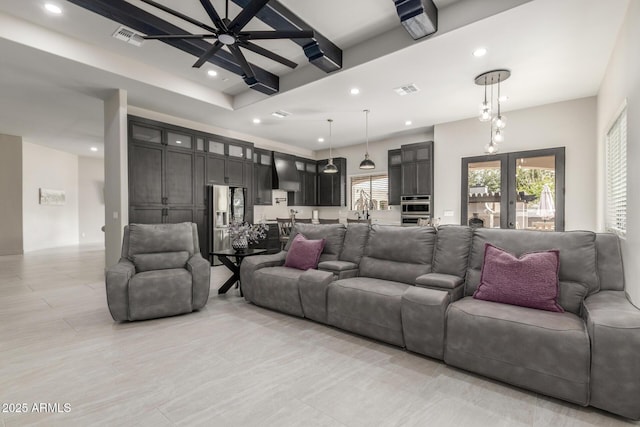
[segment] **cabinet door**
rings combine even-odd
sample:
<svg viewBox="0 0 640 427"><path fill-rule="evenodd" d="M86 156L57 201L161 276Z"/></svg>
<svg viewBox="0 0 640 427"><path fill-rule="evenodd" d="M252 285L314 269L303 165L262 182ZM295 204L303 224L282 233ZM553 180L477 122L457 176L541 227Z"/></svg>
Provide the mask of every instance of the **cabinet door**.
<svg viewBox="0 0 640 427"><path fill-rule="evenodd" d="M193 153L169 150L166 150L166 166L165 181L166 191L165 195L167 204L174 205L194 205L194 182Z"/></svg>
<svg viewBox="0 0 640 427"><path fill-rule="evenodd" d="M228 185L244 187L244 173L245 161L228 158L226 161L226 182Z"/></svg>
<svg viewBox="0 0 640 427"><path fill-rule="evenodd" d="M253 223L253 216L254 194L253 186L254 184L253 175L254 169L252 163L246 163L244 167L244 181L246 189L245 196L245 221Z"/></svg>
<svg viewBox="0 0 640 427"><path fill-rule="evenodd" d="M164 208L156 207L157 208L145 207L130 206L129 213L129 223L148 224L158 224L163 223L163 218Z"/></svg>
<svg viewBox="0 0 640 427"><path fill-rule="evenodd" d="M194 214L192 208L168 208L165 212L166 214L165 219L165 223L175 223L190 222L194 222Z"/></svg>
<svg viewBox="0 0 640 427"><path fill-rule="evenodd" d="M388 177L389 205L400 205L400 198L402 191L402 169L401 171L402 160L401 149L388 150Z"/></svg>
<svg viewBox="0 0 640 427"><path fill-rule="evenodd" d="M206 210L202 209L197 209L195 213L195 222L197 226L199 246L200 246L200 253L202 254L203 258L208 259L208 255L207 230L207 226L206 219L207 217Z"/></svg>
<svg viewBox="0 0 640 427"><path fill-rule="evenodd" d="M225 185L225 160L223 157L211 156L207 156L207 184L216 184Z"/></svg>
<svg viewBox="0 0 640 427"><path fill-rule="evenodd" d="M319 206L332 206L333 202L334 178L336 174L325 174L321 172L317 176L317 202ZM318 161L318 170L322 171L324 167L327 163L327 161Z"/></svg>
<svg viewBox="0 0 640 427"><path fill-rule="evenodd" d="M206 174L206 157L202 155L196 155L194 159L195 177L195 202L197 206L202 207L206 206L206 183L207 179Z"/></svg>
<svg viewBox="0 0 640 427"><path fill-rule="evenodd" d="M132 144L130 152L130 205L158 205L162 204L163 190L162 186L163 168L163 146L154 147L145 145Z"/></svg>
<svg viewBox="0 0 640 427"><path fill-rule="evenodd" d="M272 171L270 165L256 165L255 172L255 194L254 205L272 205Z"/></svg>
<svg viewBox="0 0 640 427"><path fill-rule="evenodd" d="M417 195L417 163L413 162L411 163L403 163L401 168L402 172L402 195Z"/></svg>
<svg viewBox="0 0 640 427"><path fill-rule="evenodd" d="M316 206L316 173L305 172L305 177L303 182L304 188L304 200L303 204L306 206Z"/></svg>
<svg viewBox="0 0 640 427"><path fill-rule="evenodd" d="M429 161L422 161L416 163L416 184L417 194L424 195L431 195L432 191L432 187L431 182L432 181L431 164Z"/></svg>

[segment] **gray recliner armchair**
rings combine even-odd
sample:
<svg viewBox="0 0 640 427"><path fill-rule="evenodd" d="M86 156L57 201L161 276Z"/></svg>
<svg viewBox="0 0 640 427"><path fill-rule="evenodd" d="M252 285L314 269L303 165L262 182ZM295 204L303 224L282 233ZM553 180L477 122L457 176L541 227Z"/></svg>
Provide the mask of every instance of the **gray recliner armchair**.
<svg viewBox="0 0 640 427"><path fill-rule="evenodd" d="M192 223L181 223L177 224L131 224L125 227L123 241L121 258L117 264L106 269L106 289L108 306L113 319L117 321L128 321L149 319L177 315L198 310L205 306L208 300L210 287L210 263L201 256L196 225Z"/></svg>

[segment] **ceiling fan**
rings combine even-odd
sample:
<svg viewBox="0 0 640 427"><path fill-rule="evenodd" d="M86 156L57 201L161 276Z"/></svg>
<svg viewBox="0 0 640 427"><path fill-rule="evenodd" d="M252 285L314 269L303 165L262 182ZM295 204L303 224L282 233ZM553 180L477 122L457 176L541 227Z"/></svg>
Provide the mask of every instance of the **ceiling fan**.
<svg viewBox="0 0 640 427"><path fill-rule="evenodd" d="M233 20L229 20L228 15L229 0L226 0L225 18L220 17L210 0L200 0L201 4L212 21L215 27L208 25L179 12L169 8L152 0L141 0L141 1L208 31L204 34L168 34L148 35L142 38L147 39L163 40L172 39L216 39L215 43L202 54L192 67L199 68L219 51L223 46L227 47L243 71L245 80L249 85L257 83L253 70L240 49L240 47L261 55L291 68L295 68L297 64L279 55L251 42L251 40L314 38L314 30L286 30L264 31L241 31L249 22L270 0L252 0Z"/></svg>

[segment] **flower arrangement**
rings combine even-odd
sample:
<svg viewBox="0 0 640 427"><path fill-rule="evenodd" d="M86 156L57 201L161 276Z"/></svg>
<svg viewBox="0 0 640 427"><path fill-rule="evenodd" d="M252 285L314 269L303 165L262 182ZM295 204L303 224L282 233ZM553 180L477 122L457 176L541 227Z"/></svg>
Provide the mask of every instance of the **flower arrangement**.
<svg viewBox="0 0 640 427"><path fill-rule="evenodd" d="M238 220L233 220L228 227L230 237L233 247L239 246L240 247L244 246L246 248L248 243L253 242L257 242L265 238L268 228L266 224L262 223L250 224L246 222ZM233 242L239 242L236 244Z"/></svg>

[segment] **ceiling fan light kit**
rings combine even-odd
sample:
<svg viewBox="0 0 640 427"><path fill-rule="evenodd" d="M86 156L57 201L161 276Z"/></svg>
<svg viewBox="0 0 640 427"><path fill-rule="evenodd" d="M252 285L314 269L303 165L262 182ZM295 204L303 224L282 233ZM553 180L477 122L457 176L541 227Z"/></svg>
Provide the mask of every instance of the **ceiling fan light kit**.
<svg viewBox="0 0 640 427"><path fill-rule="evenodd" d="M484 146L486 154L494 154L498 152L498 143L504 142L504 129L506 126L506 118L501 112L501 96L500 92L501 82L505 81L511 76L511 72L506 69L497 69L482 73L474 79L476 85L484 86L484 99L480 106L480 111L479 120L482 122L490 122L490 129L491 135L490 142ZM492 105L493 96L493 85L497 85L497 95L496 99L497 109L497 113L494 117ZM489 85L491 89L489 100L487 98L487 89Z"/></svg>
<svg viewBox="0 0 640 427"><path fill-rule="evenodd" d="M208 25L152 0L141 0L141 1L167 13L208 31L208 33L198 34L160 34L143 36L148 40L164 40L217 39L198 59L193 65L194 68L199 68L215 55L224 47L229 50L238 66L242 69L244 80L250 87L258 83L253 69L240 48L248 50L291 68L296 68L298 64L250 41L252 40L301 39L312 39L314 35L314 30L285 30L263 31L241 31L270 0L252 0L232 21L228 17L228 6L229 0L226 0L226 9L225 18L221 18L210 0L199 0L214 26Z"/></svg>

